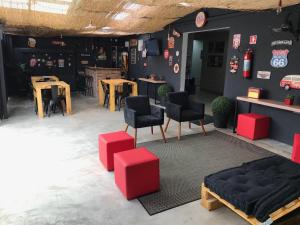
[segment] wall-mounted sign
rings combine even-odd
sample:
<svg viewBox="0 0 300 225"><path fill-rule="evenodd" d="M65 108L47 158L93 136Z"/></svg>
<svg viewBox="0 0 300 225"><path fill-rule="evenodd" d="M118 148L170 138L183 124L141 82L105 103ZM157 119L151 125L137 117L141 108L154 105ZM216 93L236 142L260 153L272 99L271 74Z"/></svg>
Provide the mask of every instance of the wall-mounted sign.
<svg viewBox="0 0 300 225"><path fill-rule="evenodd" d="M127 47L128 49L129 45L129 41L125 41L125 47Z"/></svg>
<svg viewBox="0 0 300 225"><path fill-rule="evenodd" d="M272 48L274 46L283 45L287 45L292 46L293 45L293 41L291 40L278 40L271 42L271 44Z"/></svg>
<svg viewBox="0 0 300 225"><path fill-rule="evenodd" d="M53 40L52 43L53 45L66 46L66 43L64 41L58 40Z"/></svg>
<svg viewBox="0 0 300 225"><path fill-rule="evenodd" d="M174 66L173 70L175 74L178 74L180 69L179 65L177 62Z"/></svg>
<svg viewBox="0 0 300 225"><path fill-rule="evenodd" d="M201 28L202 27L206 24L207 20L207 16L206 16L205 12L201 11L203 12L199 12L196 17L195 22L197 28Z"/></svg>
<svg viewBox="0 0 300 225"><path fill-rule="evenodd" d="M171 54L169 57L169 66L172 66L173 64L173 56Z"/></svg>
<svg viewBox="0 0 300 225"><path fill-rule="evenodd" d="M283 49L285 50L273 50L272 53L273 55L271 61L271 66L275 68L283 68L287 66L288 64L288 56L289 50L287 49Z"/></svg>
<svg viewBox="0 0 300 225"><path fill-rule="evenodd" d="M175 54L176 54L176 55L178 58L180 54L181 53L177 50Z"/></svg>
<svg viewBox="0 0 300 225"><path fill-rule="evenodd" d="M139 40L138 41L138 51L140 51L140 53L143 49L144 45L144 41L141 39Z"/></svg>
<svg viewBox="0 0 300 225"><path fill-rule="evenodd" d="M257 74L257 78L260 79L267 79L267 80L271 78L271 72L269 71L258 71Z"/></svg>
<svg viewBox="0 0 300 225"><path fill-rule="evenodd" d="M175 29L173 29L173 32L172 32L175 37L179 38L181 35L182 34Z"/></svg>
<svg viewBox="0 0 300 225"><path fill-rule="evenodd" d="M249 44L251 45L255 45L257 42L257 35L251 35L249 39Z"/></svg>
<svg viewBox="0 0 300 225"><path fill-rule="evenodd" d="M239 59L238 57L234 55L230 60L230 72L232 73L236 73L238 69L239 65Z"/></svg>
<svg viewBox="0 0 300 225"><path fill-rule="evenodd" d="M58 59L58 67L60 68L64 68L65 60L63 59Z"/></svg>
<svg viewBox="0 0 300 225"><path fill-rule="evenodd" d="M136 48L132 48L131 50L131 54L130 57L131 55L130 60L131 64L136 64Z"/></svg>
<svg viewBox="0 0 300 225"><path fill-rule="evenodd" d="M28 46L28 47L33 48L37 47L36 46L36 40L33 38L28 38L28 44L27 42Z"/></svg>
<svg viewBox="0 0 300 225"><path fill-rule="evenodd" d="M36 58L31 58L29 63L30 67L35 67L37 63L37 62Z"/></svg>
<svg viewBox="0 0 300 225"><path fill-rule="evenodd" d="M292 89L296 89L300 90L300 75L298 74L294 74L296 75L287 75L282 78L280 82L280 87L284 88L286 90Z"/></svg>
<svg viewBox="0 0 300 225"><path fill-rule="evenodd" d="M241 34L234 34L233 37L233 47L234 49L238 49L240 47L241 41Z"/></svg>
<svg viewBox="0 0 300 225"><path fill-rule="evenodd" d="M169 36L168 43L168 47L169 49L173 49L175 45L175 40L173 36L171 36L170 38Z"/></svg>
<svg viewBox="0 0 300 225"><path fill-rule="evenodd" d="M169 51L170 50L166 49L164 51L164 57L167 61L169 57Z"/></svg>

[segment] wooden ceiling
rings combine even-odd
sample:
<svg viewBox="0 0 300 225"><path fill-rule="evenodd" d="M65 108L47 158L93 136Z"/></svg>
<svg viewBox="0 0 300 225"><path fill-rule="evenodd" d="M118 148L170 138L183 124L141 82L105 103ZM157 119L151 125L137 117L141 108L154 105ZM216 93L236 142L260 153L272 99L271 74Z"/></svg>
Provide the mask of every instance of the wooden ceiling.
<svg viewBox="0 0 300 225"><path fill-rule="evenodd" d="M0 21L5 24L5 32L10 33L37 36L72 35L102 36L125 35L155 32L161 30L167 25L189 14L202 8L221 8L239 10L256 10L275 9L278 5L279 0L194 0L0 0ZM283 7L300 3L300 0L282 0Z"/></svg>

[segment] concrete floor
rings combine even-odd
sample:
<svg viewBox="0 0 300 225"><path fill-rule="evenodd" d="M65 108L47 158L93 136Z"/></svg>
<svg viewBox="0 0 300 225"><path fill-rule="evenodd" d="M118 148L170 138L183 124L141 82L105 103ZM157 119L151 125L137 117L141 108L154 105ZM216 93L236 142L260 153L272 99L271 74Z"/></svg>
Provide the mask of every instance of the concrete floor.
<svg viewBox="0 0 300 225"><path fill-rule="evenodd" d="M110 112L106 109L99 107L95 98L83 97L73 97L73 115L64 117L59 113L48 118L40 119L35 115L32 101L10 101L10 108L11 118L0 123L1 148L0 153L0 225L123 225L138 224L157 225L164 224L181 225L186 224L209 225L246 225L247 223L228 209L224 207L213 212L209 212L200 206L200 202L196 201L164 212L153 216L149 216L138 200L126 201L115 185L113 173L105 171L98 159L98 134L123 129L123 112ZM138 143L162 138L157 127L153 136L150 133L150 129L140 129L138 135ZM182 135L197 133L201 130L194 125L190 131L185 123ZM167 137L172 137L176 135L176 124L171 122ZM214 129L212 125L207 125L205 129L210 130Z"/></svg>

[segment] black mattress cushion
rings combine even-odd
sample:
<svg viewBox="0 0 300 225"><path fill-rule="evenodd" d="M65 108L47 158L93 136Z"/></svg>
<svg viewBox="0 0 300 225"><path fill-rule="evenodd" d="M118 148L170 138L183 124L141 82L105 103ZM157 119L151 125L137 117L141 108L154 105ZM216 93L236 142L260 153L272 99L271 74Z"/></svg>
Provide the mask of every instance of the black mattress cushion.
<svg viewBox="0 0 300 225"><path fill-rule="evenodd" d="M291 201L297 198L300 194L295 189L300 178L300 165L280 156L273 156L266 158L257 160L247 163L245 163L239 167L228 169L205 177L205 186L236 207L247 214L254 216L261 221L265 221L269 214L285 205L287 200Z"/></svg>

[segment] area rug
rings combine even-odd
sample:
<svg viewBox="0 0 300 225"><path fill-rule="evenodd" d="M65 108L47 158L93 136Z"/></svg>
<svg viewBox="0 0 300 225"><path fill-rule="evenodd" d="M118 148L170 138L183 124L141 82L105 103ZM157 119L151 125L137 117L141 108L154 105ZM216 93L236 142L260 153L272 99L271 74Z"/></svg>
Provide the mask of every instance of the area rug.
<svg viewBox="0 0 300 225"><path fill-rule="evenodd" d="M236 138L217 131L211 131L205 137L202 133L191 135L183 136L180 142L176 138L168 139L168 144L163 144L161 140L142 143L138 147L144 146L154 153L160 160L160 191L155 193L138 198L140 202L149 214L153 215L178 206L200 199L200 185L203 181L205 176L218 171L241 165L243 162L247 162L261 158L273 155L266 150Z"/></svg>

